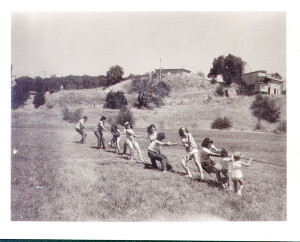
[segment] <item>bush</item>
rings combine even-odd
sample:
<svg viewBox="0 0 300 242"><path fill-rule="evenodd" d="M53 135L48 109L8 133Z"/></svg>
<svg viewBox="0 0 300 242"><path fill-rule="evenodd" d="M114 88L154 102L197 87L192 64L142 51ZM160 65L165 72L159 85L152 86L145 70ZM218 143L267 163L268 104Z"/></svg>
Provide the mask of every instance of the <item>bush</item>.
<svg viewBox="0 0 300 242"><path fill-rule="evenodd" d="M146 75L138 75L133 78L132 79L129 89L128 93L137 93L138 95L137 102L135 105L136 107L141 108L143 107L146 108L160 107L164 104L163 99L168 96L171 90L170 85L166 82L155 79Z"/></svg>
<svg viewBox="0 0 300 242"><path fill-rule="evenodd" d="M239 94L242 95L246 95L250 96L255 95L255 85L253 84L249 85L243 85L239 86Z"/></svg>
<svg viewBox="0 0 300 242"><path fill-rule="evenodd" d="M214 78L210 80L210 83L213 85L215 85L217 82L218 81Z"/></svg>
<svg viewBox="0 0 300 242"><path fill-rule="evenodd" d="M224 96L224 89L222 85L219 85L216 90L216 93L220 96Z"/></svg>
<svg viewBox="0 0 300 242"><path fill-rule="evenodd" d="M258 121L255 126L255 130L262 130L263 126L262 128L262 125L260 121Z"/></svg>
<svg viewBox="0 0 300 242"><path fill-rule="evenodd" d="M277 108L275 101L266 96L264 97L260 94L258 94L252 104L250 108L252 110L252 114L256 117L257 117L259 121L262 119L263 119L269 122L274 123L279 119L280 115L280 110L278 106Z"/></svg>
<svg viewBox="0 0 300 242"><path fill-rule="evenodd" d="M211 128L214 129L218 129L222 130L223 129L227 129L232 127L232 123L231 118L224 116L223 118L219 117L215 119L213 123L211 124Z"/></svg>
<svg viewBox="0 0 300 242"><path fill-rule="evenodd" d="M63 116L63 120L70 121L68 122L74 123L81 119L82 117L82 109L79 108L74 111L70 111L68 107L64 107L63 112L62 110Z"/></svg>
<svg viewBox="0 0 300 242"><path fill-rule="evenodd" d="M122 107L127 105L128 103L126 98L124 92L120 91L114 92L115 91L111 91L107 94L106 98L106 102L103 107L105 108L118 109L122 108Z"/></svg>
<svg viewBox="0 0 300 242"><path fill-rule="evenodd" d="M116 118L116 123L119 124L124 125L126 121L127 122L128 122L133 125L135 122L135 120L132 112L125 106L121 108L119 112L117 117Z"/></svg>
<svg viewBox="0 0 300 242"><path fill-rule="evenodd" d="M45 104L46 100L45 98L45 94L44 92L40 92L36 94L33 101L34 107L37 108Z"/></svg>
<svg viewBox="0 0 300 242"><path fill-rule="evenodd" d="M287 131L287 123L285 119L284 121L280 122L276 130L276 131L281 132L282 132L286 133Z"/></svg>

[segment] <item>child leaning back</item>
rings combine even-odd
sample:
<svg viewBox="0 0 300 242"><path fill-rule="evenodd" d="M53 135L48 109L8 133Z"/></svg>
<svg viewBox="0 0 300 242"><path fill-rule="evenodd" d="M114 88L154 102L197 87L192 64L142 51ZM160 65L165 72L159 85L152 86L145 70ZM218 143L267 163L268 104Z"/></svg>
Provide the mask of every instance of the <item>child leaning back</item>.
<svg viewBox="0 0 300 242"><path fill-rule="evenodd" d="M157 160L161 162L161 164L163 172L165 172L168 170L172 170L172 167L169 162L167 157L161 153L161 146L172 146L176 145L176 143L168 142L163 142L163 141L165 138L165 134L163 133L158 133L156 139L157 140L152 141L149 147L148 148L148 157L150 158L152 165L153 168L158 169L157 163L156 162Z"/></svg>

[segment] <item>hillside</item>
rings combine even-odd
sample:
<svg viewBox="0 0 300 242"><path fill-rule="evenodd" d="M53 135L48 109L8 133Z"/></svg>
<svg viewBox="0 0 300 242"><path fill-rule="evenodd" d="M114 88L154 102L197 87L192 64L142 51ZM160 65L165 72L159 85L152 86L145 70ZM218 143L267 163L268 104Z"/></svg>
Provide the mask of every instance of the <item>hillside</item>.
<svg viewBox="0 0 300 242"><path fill-rule="evenodd" d="M249 108L255 97L240 96L234 97L220 97L215 94L216 85L212 85L207 79L197 76L180 77L172 76L164 77L164 80L169 83L172 89L169 97L165 99L165 106L153 110L130 108L136 119L135 127L144 128L153 122L159 129L177 129L183 125L192 129L206 130L210 130L210 125L215 118L226 115L232 119L233 125L232 130L253 131L258 120L253 117ZM32 99L28 99L28 104L21 108L12 111L12 124L39 124L68 125L69 123L62 120L62 110L66 106L73 110L79 108L83 109L83 114L89 117L88 126L94 126L97 122L99 115L106 115L110 120L117 115L118 110L103 109L103 105L105 101L106 94L111 90L116 91L123 89L130 104L131 108L137 95L127 95L127 89L131 80L127 80L106 89L100 88L80 90L64 90L52 94L46 93L46 104L35 110L32 104ZM281 108L281 120L286 120L286 97L282 96L271 96ZM262 121L263 131L272 131L277 127L278 123L272 124Z"/></svg>

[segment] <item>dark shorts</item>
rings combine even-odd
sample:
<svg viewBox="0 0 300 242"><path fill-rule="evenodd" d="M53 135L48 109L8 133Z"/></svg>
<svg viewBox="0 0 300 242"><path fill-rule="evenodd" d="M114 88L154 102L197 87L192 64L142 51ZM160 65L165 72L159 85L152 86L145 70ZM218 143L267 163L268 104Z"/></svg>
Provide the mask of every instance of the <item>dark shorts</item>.
<svg viewBox="0 0 300 242"><path fill-rule="evenodd" d="M212 172L216 169L215 168L212 163L208 162L201 162L201 167L202 165L203 170L210 174Z"/></svg>

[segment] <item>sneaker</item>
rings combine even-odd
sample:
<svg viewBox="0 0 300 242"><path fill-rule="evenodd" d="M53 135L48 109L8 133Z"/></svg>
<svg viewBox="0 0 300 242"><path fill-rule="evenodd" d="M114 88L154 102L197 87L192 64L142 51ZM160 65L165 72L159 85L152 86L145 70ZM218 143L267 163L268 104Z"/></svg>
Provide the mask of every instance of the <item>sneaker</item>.
<svg viewBox="0 0 300 242"><path fill-rule="evenodd" d="M162 171L162 173L167 173L167 171Z"/></svg>
<svg viewBox="0 0 300 242"><path fill-rule="evenodd" d="M238 196L242 196L242 195L241 191L238 191L237 194Z"/></svg>
<svg viewBox="0 0 300 242"><path fill-rule="evenodd" d="M192 178L192 175L188 175L187 173L186 177L191 178Z"/></svg>

